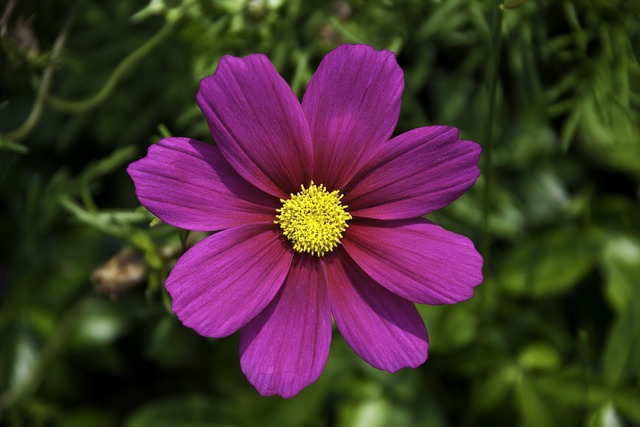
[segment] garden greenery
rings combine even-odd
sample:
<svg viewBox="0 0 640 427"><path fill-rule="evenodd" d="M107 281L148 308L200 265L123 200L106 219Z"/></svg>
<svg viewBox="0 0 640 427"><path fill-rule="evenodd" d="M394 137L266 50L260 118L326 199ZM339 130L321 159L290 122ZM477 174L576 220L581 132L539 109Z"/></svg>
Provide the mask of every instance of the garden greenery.
<svg viewBox="0 0 640 427"><path fill-rule="evenodd" d="M159 0L67 1L5 0L0 6L0 422L9 426L476 426L619 426L640 424L640 2L620 0ZM323 56L344 42L394 51L406 78L396 135L417 127L439 124L460 128L462 138L478 142L483 147L480 178L468 192L450 206L426 217L444 228L470 237L484 256L484 280L470 300L452 306L417 306L429 330L429 358L424 365L392 374L374 369L355 355L335 330L326 369L317 381L292 398L261 397L244 378L238 360L239 338L205 339L181 325L172 313L164 282L179 256L208 234L180 230L163 223L139 205L125 167L145 154L149 145L165 137L183 135L212 143L210 132L194 101L200 79L213 73L221 56L264 52L300 98Z"/></svg>

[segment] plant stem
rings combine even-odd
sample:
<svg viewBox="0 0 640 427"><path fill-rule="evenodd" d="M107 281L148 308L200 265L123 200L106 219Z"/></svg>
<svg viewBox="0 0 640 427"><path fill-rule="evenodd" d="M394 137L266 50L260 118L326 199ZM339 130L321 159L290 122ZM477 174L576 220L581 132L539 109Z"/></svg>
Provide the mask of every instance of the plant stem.
<svg viewBox="0 0 640 427"><path fill-rule="evenodd" d="M17 129L7 134L6 139L13 141L18 141L23 139L30 134L35 127L41 115L43 108L51 83L55 66L57 65L57 60L64 45L65 45L73 17L75 13L76 6L74 5L69 11L65 19L62 29L53 46L48 64L43 73L41 83L37 93L35 102L29 115L23 124Z"/></svg>
<svg viewBox="0 0 640 427"><path fill-rule="evenodd" d="M176 25L184 15L185 10L193 3L188 2L183 5L175 19L168 20L162 28L152 37L122 60L115 69L107 81L97 93L87 99L78 101L68 101L49 94L46 98L47 103L52 107L63 112L78 113L87 111L95 107L106 100L113 91L121 79L136 66L138 62L146 56L172 33Z"/></svg>
<svg viewBox="0 0 640 427"><path fill-rule="evenodd" d="M497 6L492 7L491 26L492 30L489 62L487 74L489 101L488 117L486 121L486 125L483 140L483 149L485 157L484 170L485 182L483 198L483 229L482 250L485 260L485 266L488 265L490 246L490 234L491 192L494 180L493 161L493 130L496 112L496 96L499 71L501 44L502 12L501 8L499 7L500 1L497 1Z"/></svg>

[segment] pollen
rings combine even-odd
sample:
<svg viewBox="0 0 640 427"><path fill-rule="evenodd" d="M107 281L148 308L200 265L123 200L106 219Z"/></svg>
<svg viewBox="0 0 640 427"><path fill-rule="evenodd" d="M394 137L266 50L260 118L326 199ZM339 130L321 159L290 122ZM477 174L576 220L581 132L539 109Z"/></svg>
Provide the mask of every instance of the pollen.
<svg viewBox="0 0 640 427"><path fill-rule="evenodd" d="M322 185L316 186L312 180L308 188L301 184L301 191L295 194L291 194L289 199L280 199L282 207L276 210L278 214L274 222L280 226L284 235L293 245L293 249L299 252L306 252L321 257L336 248L340 243L344 232L348 227L347 221L353 218L346 210L348 206L341 203L343 196L338 190L330 192Z"/></svg>

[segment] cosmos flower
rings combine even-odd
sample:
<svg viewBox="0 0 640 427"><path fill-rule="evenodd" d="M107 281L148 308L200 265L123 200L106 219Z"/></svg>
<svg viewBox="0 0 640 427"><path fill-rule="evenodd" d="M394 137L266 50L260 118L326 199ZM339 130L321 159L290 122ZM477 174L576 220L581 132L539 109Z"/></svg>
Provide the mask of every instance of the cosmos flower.
<svg viewBox="0 0 640 427"><path fill-rule="evenodd" d="M466 191L477 179L480 148L475 142L459 140L457 129L443 126L421 127L391 138L398 119L404 83L403 74L393 54L363 45L342 45L326 56L310 81L301 103L264 54L255 54L242 58L223 56L214 74L203 79L196 98L217 146L186 138L166 138L150 147L146 156L128 167L141 203L164 222L187 230L218 231L190 248L176 263L166 282L174 313L184 325L207 337L221 338L240 331L240 362L242 371L261 394L292 397L319 377L328 358L333 321L346 341L359 356L374 367L391 372L424 364L429 349L425 325L414 304L452 304L468 299L482 279L482 259L469 239L443 229L421 217L449 204Z"/></svg>

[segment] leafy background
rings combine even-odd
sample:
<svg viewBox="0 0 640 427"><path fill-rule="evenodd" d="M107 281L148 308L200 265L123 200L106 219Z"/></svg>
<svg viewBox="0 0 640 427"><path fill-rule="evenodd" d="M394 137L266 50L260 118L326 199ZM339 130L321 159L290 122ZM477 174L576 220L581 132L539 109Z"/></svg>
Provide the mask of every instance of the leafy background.
<svg viewBox="0 0 640 427"><path fill-rule="evenodd" d="M528 1L418 0L157 0L7 1L1 2L0 145L0 423L9 426L473 426L640 426L640 51L640 2L633 0L532 0ZM454 306L420 307L430 333L430 358L422 368L391 374L377 371L361 361L335 332L327 368L318 381L291 400L260 397L239 371L237 336L221 340L204 339L180 325L168 309L169 301L162 284L176 257L198 237L158 223L139 206L124 168L163 135L181 135L211 141L194 99L200 77L211 74L222 54L266 53L299 96L323 55L340 43L365 43L395 51L405 72L406 86L398 132L432 123L459 126L464 137L483 144L482 176L470 192L430 219L472 238L486 257L485 281L472 300Z"/></svg>

